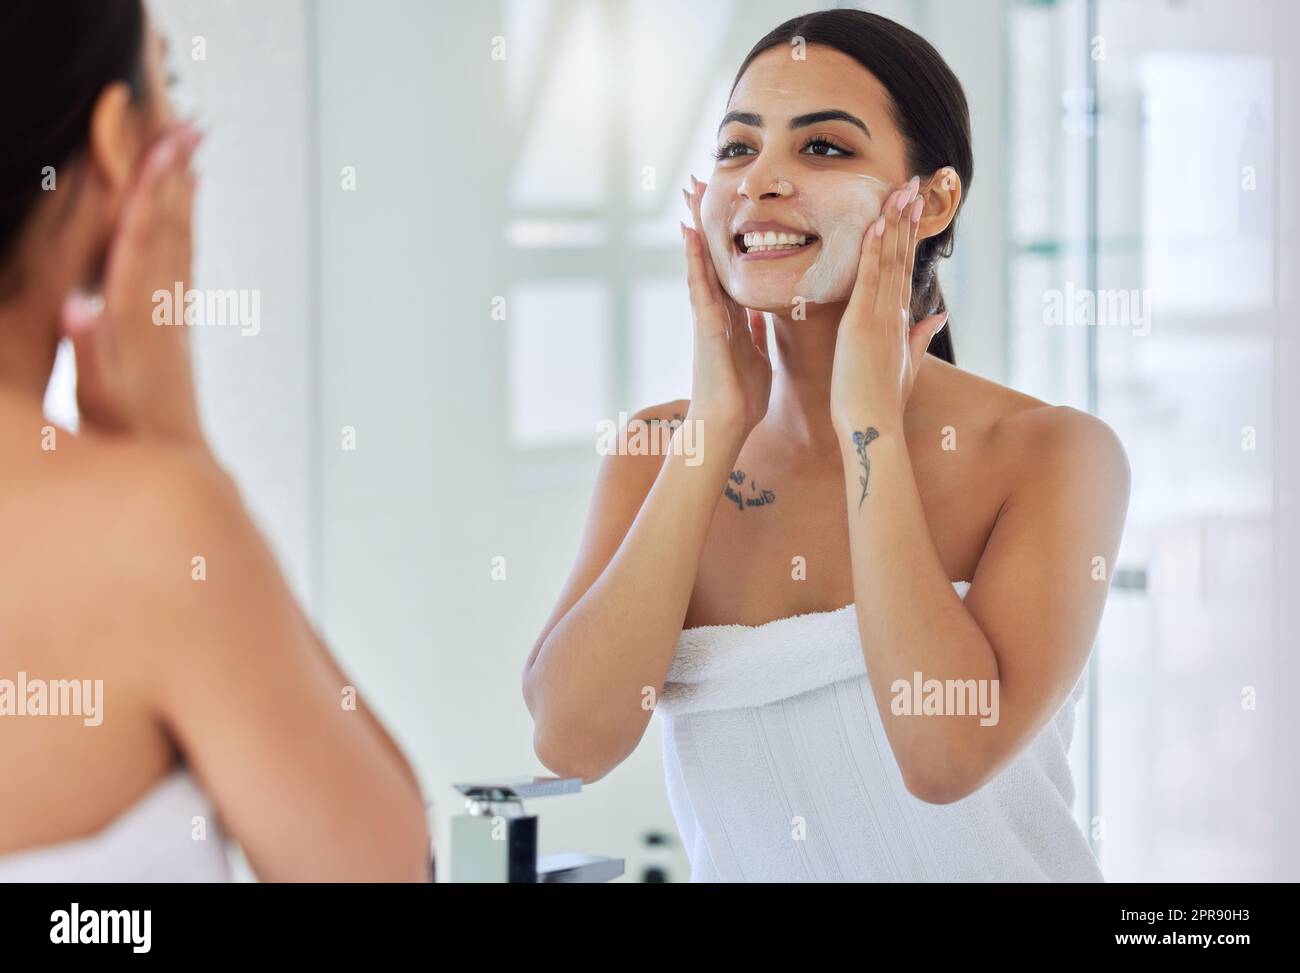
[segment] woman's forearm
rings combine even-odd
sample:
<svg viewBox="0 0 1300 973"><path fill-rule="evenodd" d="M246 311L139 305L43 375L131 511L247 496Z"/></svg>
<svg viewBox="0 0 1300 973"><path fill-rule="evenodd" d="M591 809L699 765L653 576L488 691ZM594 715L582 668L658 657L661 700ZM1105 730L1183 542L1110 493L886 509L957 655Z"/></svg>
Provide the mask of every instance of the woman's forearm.
<svg viewBox="0 0 1300 973"><path fill-rule="evenodd" d="M546 638L529 673L527 693L536 723L536 748L544 763L554 771L596 780L628 755L644 732L672 662L694 586L700 556L727 477L745 437L721 425L708 424L696 466L675 449L670 450L635 519L610 562L587 591L559 621ZM688 414L686 422L704 422Z"/></svg>
<svg viewBox="0 0 1300 973"><path fill-rule="evenodd" d="M909 787L920 796L942 795L969 778L979 762L980 734L989 734L977 715L922 719L894 712L892 704L897 679L911 687L918 672L921 680L998 680L998 663L990 644L955 592L933 544L900 421L887 419L840 430L847 498L854 595L861 640L873 692L891 745Z"/></svg>

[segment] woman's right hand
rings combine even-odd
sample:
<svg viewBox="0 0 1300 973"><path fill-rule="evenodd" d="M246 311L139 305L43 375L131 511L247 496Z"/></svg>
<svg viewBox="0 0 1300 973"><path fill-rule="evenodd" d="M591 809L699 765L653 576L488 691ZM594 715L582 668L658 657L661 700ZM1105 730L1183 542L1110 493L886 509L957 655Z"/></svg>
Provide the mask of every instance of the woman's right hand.
<svg viewBox="0 0 1300 973"><path fill-rule="evenodd" d="M148 148L124 200L109 246L99 299L75 293L64 302L62 332L72 340L76 358L78 407L83 424L102 431L146 437L207 450L201 429L190 363L184 301L175 306L176 288L186 294L191 270L193 200L196 181L189 165L202 136L191 124L172 125ZM153 296L161 290L172 297L170 318L165 325L154 322L158 307Z"/></svg>
<svg viewBox="0 0 1300 973"><path fill-rule="evenodd" d="M745 438L766 414L772 382L772 368L768 351L766 324L763 313L742 307L722 288L710 255L700 213L701 201L706 185L692 176L693 191L684 193L692 213L694 229L682 226L686 252L690 297L694 322L694 358L692 391L689 409L691 416L734 429Z"/></svg>

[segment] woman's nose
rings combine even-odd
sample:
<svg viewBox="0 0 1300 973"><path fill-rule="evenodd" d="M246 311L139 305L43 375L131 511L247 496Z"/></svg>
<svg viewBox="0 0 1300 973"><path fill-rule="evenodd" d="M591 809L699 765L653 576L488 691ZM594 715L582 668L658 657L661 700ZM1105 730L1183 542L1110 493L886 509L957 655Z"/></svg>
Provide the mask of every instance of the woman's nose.
<svg viewBox="0 0 1300 973"><path fill-rule="evenodd" d="M791 195L794 190L792 183L781 176L774 166L764 162L761 156L746 168L745 174L738 187L738 193L749 200L772 199Z"/></svg>

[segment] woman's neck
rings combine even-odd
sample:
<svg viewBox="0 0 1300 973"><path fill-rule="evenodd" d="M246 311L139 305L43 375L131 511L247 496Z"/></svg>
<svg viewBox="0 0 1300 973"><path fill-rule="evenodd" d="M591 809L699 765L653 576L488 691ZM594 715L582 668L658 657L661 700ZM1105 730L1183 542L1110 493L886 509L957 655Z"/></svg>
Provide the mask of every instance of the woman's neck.
<svg viewBox="0 0 1300 973"><path fill-rule="evenodd" d="M0 385L13 394L39 402L43 401L59 342L59 325L62 299L53 295L38 295L29 287L21 295L0 304Z"/></svg>
<svg viewBox="0 0 1300 973"><path fill-rule="evenodd" d="M815 309L810 305L805 319L773 315L778 367L774 370L772 390L765 424L800 447L814 453L838 454L839 444L832 424L830 394L836 339L845 305L827 305ZM912 428L928 397L930 369L922 361L904 412L904 435Z"/></svg>
<svg viewBox="0 0 1300 973"><path fill-rule="evenodd" d="M64 300L77 289L87 290L101 277L106 257L107 230L93 218L94 211L82 190L80 198L86 215L42 204L11 252L12 265L4 269L13 275L13 285L6 288L0 303L0 385L10 392L42 404L60 341Z"/></svg>

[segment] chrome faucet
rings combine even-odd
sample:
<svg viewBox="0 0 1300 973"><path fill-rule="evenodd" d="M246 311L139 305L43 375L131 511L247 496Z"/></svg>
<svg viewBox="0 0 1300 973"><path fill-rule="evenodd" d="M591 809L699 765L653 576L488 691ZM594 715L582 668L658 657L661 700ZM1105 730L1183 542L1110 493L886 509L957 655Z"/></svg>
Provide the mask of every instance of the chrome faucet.
<svg viewBox="0 0 1300 973"><path fill-rule="evenodd" d="M517 883L564 882L581 883L609 881L623 874L625 863L623 859L577 853L564 853L538 857L538 817L524 812L523 800L581 792L581 778L537 777L518 781L457 784L453 786L466 798L466 813L453 817L451 841L451 881L457 883Z"/></svg>

